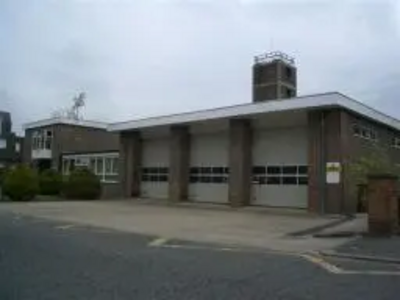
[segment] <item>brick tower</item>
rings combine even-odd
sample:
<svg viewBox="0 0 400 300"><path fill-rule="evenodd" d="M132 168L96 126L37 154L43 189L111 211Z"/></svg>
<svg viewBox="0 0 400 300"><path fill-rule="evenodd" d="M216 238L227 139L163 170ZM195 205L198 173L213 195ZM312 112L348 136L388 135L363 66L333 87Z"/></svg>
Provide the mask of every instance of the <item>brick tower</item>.
<svg viewBox="0 0 400 300"><path fill-rule="evenodd" d="M295 66L294 59L281 52L271 52L266 54L261 55L254 57L252 87L252 98L253 102L258 102L296 97L297 93L297 70Z"/></svg>

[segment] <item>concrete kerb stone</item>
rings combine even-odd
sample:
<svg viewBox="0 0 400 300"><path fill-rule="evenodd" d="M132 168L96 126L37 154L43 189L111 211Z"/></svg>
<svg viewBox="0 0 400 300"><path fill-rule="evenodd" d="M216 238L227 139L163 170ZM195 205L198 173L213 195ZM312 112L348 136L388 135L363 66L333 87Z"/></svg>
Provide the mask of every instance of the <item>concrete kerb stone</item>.
<svg viewBox="0 0 400 300"><path fill-rule="evenodd" d="M341 258L346 259L359 260L366 261L383 263L388 264L396 264L400 265L400 259L390 257L380 256L365 255L353 254L346 253L334 251L335 250L325 250L321 251L318 251L317 254L326 257Z"/></svg>
<svg viewBox="0 0 400 300"><path fill-rule="evenodd" d="M354 216L341 216L343 217L339 217L339 219L335 219L331 222L318 226L294 232L287 234L288 236L295 237L302 236L311 235L314 237L321 237L317 235L319 234L318 233L326 229L337 226L346 222L350 220L354 219ZM343 236L341 237L345 237L347 236Z"/></svg>

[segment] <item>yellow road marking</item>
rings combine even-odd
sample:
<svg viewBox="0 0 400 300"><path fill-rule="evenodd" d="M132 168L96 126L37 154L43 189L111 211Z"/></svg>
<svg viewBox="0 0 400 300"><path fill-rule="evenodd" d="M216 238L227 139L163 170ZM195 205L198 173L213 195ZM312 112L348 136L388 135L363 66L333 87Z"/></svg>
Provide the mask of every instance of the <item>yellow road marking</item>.
<svg viewBox="0 0 400 300"><path fill-rule="evenodd" d="M307 260L319 266L329 272L335 274L342 274L343 272L344 271L340 268L334 265L329 263L320 257L307 254L300 255Z"/></svg>
<svg viewBox="0 0 400 300"><path fill-rule="evenodd" d="M57 229L63 230L67 230L76 226L77 225L71 224L66 224L68 225L62 225L54 227Z"/></svg>
<svg viewBox="0 0 400 300"><path fill-rule="evenodd" d="M165 245L168 241L170 239L164 238L159 238L155 239L148 244L148 246L155 247L159 247Z"/></svg>

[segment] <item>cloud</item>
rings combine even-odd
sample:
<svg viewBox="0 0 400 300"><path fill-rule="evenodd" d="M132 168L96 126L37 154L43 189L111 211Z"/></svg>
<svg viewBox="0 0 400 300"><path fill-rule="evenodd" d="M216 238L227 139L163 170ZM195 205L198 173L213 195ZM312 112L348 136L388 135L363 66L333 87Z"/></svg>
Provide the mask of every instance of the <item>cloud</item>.
<svg viewBox="0 0 400 300"><path fill-rule="evenodd" d="M13 113L14 123L18 126L27 121L50 116L52 111L69 105L73 96L84 89L88 96L85 114L87 118L113 121L248 102L251 100L251 66L253 56L271 50L283 50L296 58L299 76L299 94L306 94L337 90L393 113L392 107L397 103L397 85L400 80L398 51L400 26L400 8L396 1L282 1L244 0L240 1L182 0L95 1L85 0L58 1L52 0L2 0L0 4L0 52L0 103Z"/></svg>

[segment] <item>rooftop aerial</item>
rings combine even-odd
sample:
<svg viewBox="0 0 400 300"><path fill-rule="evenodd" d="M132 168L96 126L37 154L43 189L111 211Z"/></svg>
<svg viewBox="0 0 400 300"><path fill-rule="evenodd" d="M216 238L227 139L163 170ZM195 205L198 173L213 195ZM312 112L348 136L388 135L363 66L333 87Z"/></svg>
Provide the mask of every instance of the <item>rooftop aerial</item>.
<svg viewBox="0 0 400 300"><path fill-rule="evenodd" d="M271 62L277 60L281 60L287 63L287 64L294 65L295 63L295 59L286 54L280 51L273 51L275 52L270 52L256 56L254 58L254 63L257 64L261 64Z"/></svg>

